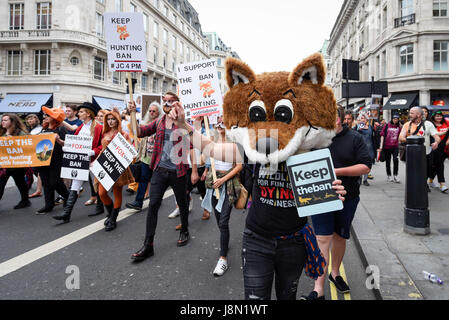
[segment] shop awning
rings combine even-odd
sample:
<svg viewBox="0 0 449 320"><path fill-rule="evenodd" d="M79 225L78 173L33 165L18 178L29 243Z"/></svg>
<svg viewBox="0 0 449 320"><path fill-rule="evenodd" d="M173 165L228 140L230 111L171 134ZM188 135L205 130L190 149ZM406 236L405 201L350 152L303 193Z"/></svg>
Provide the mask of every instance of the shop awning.
<svg viewBox="0 0 449 320"><path fill-rule="evenodd" d="M0 104L0 113L4 113L8 112L13 113L37 113L41 111L42 106L52 106L52 94L7 94L4 100Z"/></svg>
<svg viewBox="0 0 449 320"><path fill-rule="evenodd" d="M418 106L418 93L393 93L388 102L384 105L383 110L402 109L408 109L414 106Z"/></svg>
<svg viewBox="0 0 449 320"><path fill-rule="evenodd" d="M93 104L97 104L101 109L111 110L114 108L112 107L117 107L120 111L124 110L126 107L124 100L120 100L95 96L93 96Z"/></svg>

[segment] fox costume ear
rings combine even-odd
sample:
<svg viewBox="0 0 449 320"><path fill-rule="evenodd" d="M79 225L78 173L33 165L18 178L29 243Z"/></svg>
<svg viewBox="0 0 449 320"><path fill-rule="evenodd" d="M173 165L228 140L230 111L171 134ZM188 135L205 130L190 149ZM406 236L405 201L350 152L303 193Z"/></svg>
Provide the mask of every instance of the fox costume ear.
<svg viewBox="0 0 449 320"><path fill-rule="evenodd" d="M310 56L301 62L290 74L288 78L289 85L293 87L301 84L304 82L309 81L314 84L322 86L325 80L325 70L324 61L322 55L317 53Z"/></svg>
<svg viewBox="0 0 449 320"><path fill-rule="evenodd" d="M227 83L230 89L237 85L237 84L242 83L246 84L252 82L256 79L256 75L248 65L240 60L230 57L225 60L226 77Z"/></svg>

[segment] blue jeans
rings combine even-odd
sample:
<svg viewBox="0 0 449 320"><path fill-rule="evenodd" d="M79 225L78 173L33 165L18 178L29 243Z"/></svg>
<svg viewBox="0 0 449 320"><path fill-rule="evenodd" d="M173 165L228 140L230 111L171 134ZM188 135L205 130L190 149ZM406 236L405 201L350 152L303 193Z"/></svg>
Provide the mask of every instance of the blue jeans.
<svg viewBox="0 0 449 320"><path fill-rule="evenodd" d="M271 300L272 283L275 278L275 284L276 296L278 300L296 300L298 282L305 264L307 255L304 239L301 235L292 239L282 240L277 240L259 235L246 228L244 229L243 236L242 263L244 280L245 296L245 300Z"/></svg>
<svg viewBox="0 0 449 320"><path fill-rule="evenodd" d="M141 163L141 177L139 182L136 196L135 200L136 204L140 206L141 207L143 206L143 202L146 191L152 175L152 171L149 166L149 165L142 162Z"/></svg>

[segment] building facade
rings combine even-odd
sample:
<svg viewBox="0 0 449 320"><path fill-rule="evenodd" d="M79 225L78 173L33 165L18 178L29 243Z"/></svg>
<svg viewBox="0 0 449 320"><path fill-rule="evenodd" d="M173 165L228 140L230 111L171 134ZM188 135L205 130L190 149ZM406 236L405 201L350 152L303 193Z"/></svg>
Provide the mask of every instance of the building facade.
<svg viewBox="0 0 449 320"><path fill-rule="evenodd" d="M224 63L227 57L232 57L240 59L239 55L229 47L226 46L217 34L216 32L205 32L204 34L208 41L209 45L209 50L210 58L216 60L217 71L220 84L220 88L223 95L229 90L226 80L225 66Z"/></svg>
<svg viewBox="0 0 449 320"><path fill-rule="evenodd" d="M339 103L346 106L346 101L342 97L342 59L358 60L360 64L360 81L371 81L372 76L377 81L387 81L391 102L390 109L410 107L416 105L429 105L438 100L442 100L449 106L449 62L448 58L449 34L448 0L345 0L331 33L328 49L328 53L331 59L330 70L332 87ZM351 99L349 103L355 106L368 102L363 99ZM405 105L399 102L407 100Z"/></svg>
<svg viewBox="0 0 449 320"><path fill-rule="evenodd" d="M126 93L126 74L108 71L106 45L104 35L103 16L105 12L143 12L144 28L147 41L147 72L132 73L137 82L135 93L159 93L169 90L176 90L175 65L208 58L208 42L203 36L197 13L187 0L74 0L70 1L52 0L5 0L0 2L0 95L4 98L7 94L22 93L51 93L54 106L92 101L93 97L100 97L123 101Z"/></svg>

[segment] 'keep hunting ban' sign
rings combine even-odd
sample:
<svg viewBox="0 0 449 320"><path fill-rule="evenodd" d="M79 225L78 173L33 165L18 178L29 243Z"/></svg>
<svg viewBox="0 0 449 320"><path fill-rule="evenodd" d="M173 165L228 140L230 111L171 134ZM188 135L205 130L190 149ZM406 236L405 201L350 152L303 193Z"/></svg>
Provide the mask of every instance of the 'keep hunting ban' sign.
<svg viewBox="0 0 449 320"><path fill-rule="evenodd" d="M179 89L179 95L185 111L186 119L196 118L202 116L209 116L223 113L221 112L222 108L223 100L219 84L215 62L214 60L205 60L186 64L181 64L176 66Z"/></svg>
<svg viewBox="0 0 449 320"><path fill-rule="evenodd" d="M142 72L147 70L146 53L146 45L142 13L128 13L119 12L115 13L104 13L104 28L107 45L108 65L110 71L127 72Z"/></svg>
<svg viewBox="0 0 449 320"><path fill-rule="evenodd" d="M288 172L291 181L299 216L302 217L340 210L344 207L335 190L332 187L332 183L335 179L334 167L329 149L322 149L302 154L293 156L287 159Z"/></svg>

